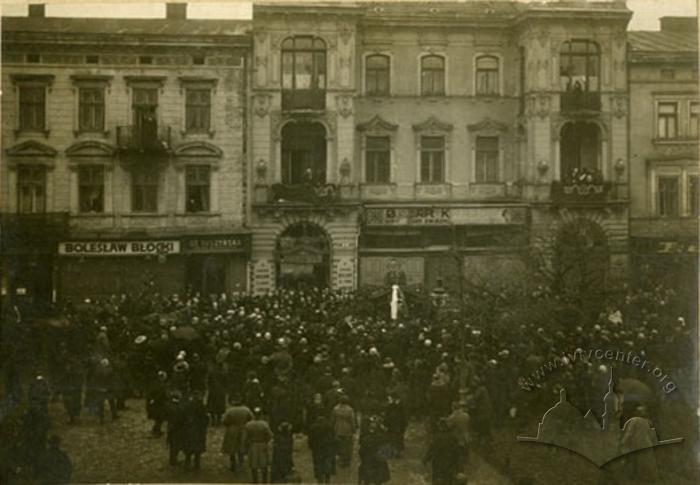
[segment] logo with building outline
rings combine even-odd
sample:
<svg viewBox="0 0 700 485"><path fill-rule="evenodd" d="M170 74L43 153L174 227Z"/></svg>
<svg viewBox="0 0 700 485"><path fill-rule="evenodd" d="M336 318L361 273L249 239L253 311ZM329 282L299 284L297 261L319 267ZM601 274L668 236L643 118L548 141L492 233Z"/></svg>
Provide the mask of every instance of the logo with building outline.
<svg viewBox="0 0 700 485"><path fill-rule="evenodd" d="M660 440L650 420L644 417L631 417L620 427L624 395L615 389L614 368L611 366L607 393L603 396L604 410L601 424L590 408L584 415L567 399L565 388L560 389L560 400L551 408L545 412L539 425L537 437L516 437L519 442L548 444L567 449L586 458L596 465L600 467L619 457L641 450L682 442L684 438L676 438Z"/></svg>

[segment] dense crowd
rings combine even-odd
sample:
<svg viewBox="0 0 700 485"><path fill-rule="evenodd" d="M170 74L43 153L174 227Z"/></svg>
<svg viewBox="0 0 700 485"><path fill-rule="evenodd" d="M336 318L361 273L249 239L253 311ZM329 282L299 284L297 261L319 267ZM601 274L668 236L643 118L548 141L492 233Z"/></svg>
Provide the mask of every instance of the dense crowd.
<svg viewBox="0 0 700 485"><path fill-rule="evenodd" d="M491 451L493 429L538 420L562 385L584 397L593 409L600 395L589 395L608 374L604 364L563 362L556 379L534 380L525 376L552 357L581 348L606 346L649 354L667 370L682 373L692 350L689 326L682 315L672 314L677 294L660 286L649 290L623 289L622 293L590 307L570 304L546 288L464 291L465 305L448 308L408 308L395 322L388 317L388 299L361 293L321 289L273 291L263 295L159 295L148 283L140 293L77 303L65 302L56 310L60 316L29 325L18 306L7 318L14 351L5 354L3 403L28 402L12 457L38 473L68 473L70 460L59 450L57 437L49 437L48 401L60 395L70 422L89 414L104 423L107 408L115 420L129 397L144 397L154 436L165 434L171 465L197 470L206 447L208 427L225 426L223 449L233 472L239 472L246 461L254 481L286 482L297 479L292 454L294 440L305 433L313 459L315 480L328 483L338 466L350 467L354 459L353 438L359 432L358 471L360 483L384 483L390 479L389 460L400 459L409 419L423 420L430 431L424 460L432 466L434 483L456 484L465 479L469 448ZM32 369L29 385L21 385L23 368ZM47 466L47 450L55 450ZM35 349L29 354L21 342Z"/></svg>

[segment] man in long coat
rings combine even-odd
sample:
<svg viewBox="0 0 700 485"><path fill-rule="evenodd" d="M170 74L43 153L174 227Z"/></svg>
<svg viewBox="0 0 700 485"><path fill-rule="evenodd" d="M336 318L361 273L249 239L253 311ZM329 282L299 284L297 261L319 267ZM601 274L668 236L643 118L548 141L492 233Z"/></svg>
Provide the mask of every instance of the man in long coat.
<svg viewBox="0 0 700 485"><path fill-rule="evenodd" d="M256 407L254 419L248 422L245 427L245 438L248 457L254 483L267 483L268 477L268 471L271 460L272 442L273 434L268 424L261 416L262 410Z"/></svg>
<svg viewBox="0 0 700 485"><path fill-rule="evenodd" d="M338 446L340 466L345 467L349 466L351 461L353 449L353 440L356 429L357 420L355 412L350 405L350 399L346 396L342 396L339 403L334 408L332 414L332 422Z"/></svg>
<svg viewBox="0 0 700 485"><path fill-rule="evenodd" d="M204 405L201 394L195 392L189 401L185 411L184 427L183 431L184 437L184 444L183 449L185 453L185 468L189 469L193 458L195 471L199 471L201 464L201 455L206 449L206 444L207 428L209 421Z"/></svg>
<svg viewBox="0 0 700 485"><path fill-rule="evenodd" d="M313 466L315 479L320 483L330 483L330 478L335 472L336 443L333 426L325 416L319 416L309 429L308 438L308 443L312 453Z"/></svg>
<svg viewBox="0 0 700 485"><path fill-rule="evenodd" d="M233 399L233 406L226 411L223 418L223 423L226 428L222 445L222 453L229 455L230 459L230 467L231 471L235 472L238 466L242 465L246 449L245 446L245 430L246 424L254 419L252 411L246 406L241 403L240 397L236 396Z"/></svg>

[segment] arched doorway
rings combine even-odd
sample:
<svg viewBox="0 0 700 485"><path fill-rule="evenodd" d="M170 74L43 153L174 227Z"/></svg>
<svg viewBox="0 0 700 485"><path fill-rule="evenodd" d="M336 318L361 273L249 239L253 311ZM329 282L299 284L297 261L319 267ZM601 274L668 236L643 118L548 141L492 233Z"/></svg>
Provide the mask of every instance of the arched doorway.
<svg viewBox="0 0 700 485"><path fill-rule="evenodd" d="M566 124L561 128L560 145L561 181L570 182L578 174L589 174L600 178L601 143L600 130L597 124L589 122L571 122Z"/></svg>
<svg viewBox="0 0 700 485"><path fill-rule="evenodd" d="M580 295L584 295L604 290L607 278L609 266L609 249L606 235L602 228L597 224L586 219L578 219L564 225L558 233L555 246L554 263L557 283L561 290Z"/></svg>
<svg viewBox="0 0 700 485"><path fill-rule="evenodd" d="M317 122L292 122L286 124L282 129L281 135L282 139L282 183L291 185L302 184L322 185L326 183L326 131L324 126Z"/></svg>
<svg viewBox="0 0 700 485"><path fill-rule="evenodd" d="M300 289L314 287L324 288L329 286L330 274L330 243L327 235L323 229L317 225L309 222L299 222L288 227L279 237L277 243L277 287Z"/></svg>

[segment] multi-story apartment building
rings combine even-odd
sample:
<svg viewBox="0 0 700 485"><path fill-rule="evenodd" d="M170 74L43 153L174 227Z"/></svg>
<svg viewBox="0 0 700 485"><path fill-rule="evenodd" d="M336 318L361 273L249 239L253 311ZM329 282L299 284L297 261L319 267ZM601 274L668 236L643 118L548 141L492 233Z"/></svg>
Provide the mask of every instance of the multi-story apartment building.
<svg viewBox="0 0 700 485"><path fill-rule="evenodd" d="M698 128L700 105L698 94L698 32L697 17L663 17L658 31L632 31L628 33L629 50L630 116L630 175L631 197L630 232L633 256L636 260L635 269L650 264L663 272L673 274L678 282L679 271L687 272L684 282L697 285L698 205L700 201L698 189Z"/></svg>
<svg viewBox="0 0 700 485"><path fill-rule="evenodd" d="M321 5L258 4L254 5L250 163L252 248L252 287L257 292L294 281L315 282L337 288L384 284L391 279L432 288L440 278L454 289L458 275L489 280L519 275L527 248L538 247L557 268L580 267L571 261L582 257L599 261L602 277L626 274L628 247L628 110L625 30L631 14L623 2L559 2L526 4L505 2L327 4Z"/></svg>
<svg viewBox="0 0 700 485"><path fill-rule="evenodd" d="M247 22L186 19L186 5L168 5L167 19L104 19L44 18L42 5L31 5L29 18L3 18L2 31L2 229L2 293L49 300L57 294L66 297L100 295L138 290L148 275L162 293L181 291L187 286L206 293L246 289L249 232L245 227L245 125L247 61L250 39Z"/></svg>

